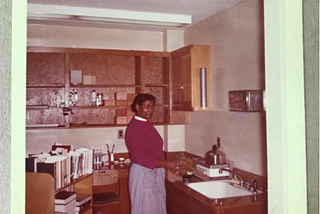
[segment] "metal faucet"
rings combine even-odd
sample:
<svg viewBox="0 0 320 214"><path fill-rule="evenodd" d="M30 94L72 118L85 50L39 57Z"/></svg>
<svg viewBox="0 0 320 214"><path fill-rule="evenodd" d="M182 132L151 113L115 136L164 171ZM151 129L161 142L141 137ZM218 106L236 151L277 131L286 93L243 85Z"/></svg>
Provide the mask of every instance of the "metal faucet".
<svg viewBox="0 0 320 214"><path fill-rule="evenodd" d="M219 170L219 174L222 174L223 171L228 171L226 172L232 173L233 177L234 178L240 180L240 186L243 187L244 185L244 181L243 177L239 174L229 169L224 168L220 168Z"/></svg>

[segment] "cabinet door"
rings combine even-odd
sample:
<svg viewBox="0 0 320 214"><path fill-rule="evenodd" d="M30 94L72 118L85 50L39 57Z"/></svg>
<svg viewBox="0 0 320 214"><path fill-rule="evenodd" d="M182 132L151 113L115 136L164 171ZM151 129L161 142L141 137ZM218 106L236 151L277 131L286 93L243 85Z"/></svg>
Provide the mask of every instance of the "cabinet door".
<svg viewBox="0 0 320 214"><path fill-rule="evenodd" d="M211 51L210 46L206 45L191 45L182 48L173 52L172 53L172 99L173 103L172 110L192 111L209 110L211 109L210 90L211 86L210 85L211 78L210 73L211 55ZM207 99L208 107L201 107L200 98L200 68L206 68L207 73L206 84Z"/></svg>
<svg viewBox="0 0 320 214"><path fill-rule="evenodd" d="M176 110L192 110L191 99L192 94L191 81L191 54L187 54L182 56L178 57L172 59L172 70L173 68L172 77L172 93L173 109Z"/></svg>
<svg viewBox="0 0 320 214"><path fill-rule="evenodd" d="M179 57L177 57L172 59L172 71L173 69L172 76L172 95L173 109L177 109L181 108L181 95L180 82L181 64L181 58Z"/></svg>
<svg viewBox="0 0 320 214"><path fill-rule="evenodd" d="M65 86L65 54L61 53L27 53L27 86L34 86L55 87L53 86L60 87Z"/></svg>
<svg viewBox="0 0 320 214"><path fill-rule="evenodd" d="M26 102L27 106L26 115L26 125L39 125L41 124L45 126L49 124L55 126L59 125L64 127L65 121L62 108L56 108L58 101L61 102L65 100L65 53L27 53L27 77Z"/></svg>
<svg viewBox="0 0 320 214"><path fill-rule="evenodd" d="M200 201L195 199L192 195L184 191L178 187L174 184L169 182L166 182L166 186L167 196L166 201L168 214L197 214L195 213L204 214L211 214L213 213L213 209Z"/></svg>
<svg viewBox="0 0 320 214"><path fill-rule="evenodd" d="M187 110L191 110L192 108L192 102L191 104L192 98L191 79L191 56L190 54L186 54L181 57L181 73L180 77L181 93L181 98L182 108Z"/></svg>

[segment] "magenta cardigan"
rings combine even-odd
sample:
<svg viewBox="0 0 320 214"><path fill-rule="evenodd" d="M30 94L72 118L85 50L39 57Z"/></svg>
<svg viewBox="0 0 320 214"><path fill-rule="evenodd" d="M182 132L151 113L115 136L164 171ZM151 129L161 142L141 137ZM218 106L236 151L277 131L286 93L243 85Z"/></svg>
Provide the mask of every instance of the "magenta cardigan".
<svg viewBox="0 0 320 214"><path fill-rule="evenodd" d="M153 125L148 121L141 121L133 118L129 124L127 128L125 136L126 144L130 154L131 162L135 163L148 168L153 169L157 166L159 159L164 159L163 149L163 141L160 135Z"/></svg>

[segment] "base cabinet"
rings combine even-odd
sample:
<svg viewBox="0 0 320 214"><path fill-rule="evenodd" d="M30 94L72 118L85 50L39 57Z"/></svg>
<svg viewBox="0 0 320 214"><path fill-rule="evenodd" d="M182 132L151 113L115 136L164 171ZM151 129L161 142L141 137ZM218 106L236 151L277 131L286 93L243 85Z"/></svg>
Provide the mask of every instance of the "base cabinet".
<svg viewBox="0 0 320 214"><path fill-rule="evenodd" d="M182 183L177 185L173 183L166 181L167 199L167 208L168 214L232 214L267 214L267 208L265 198L263 195L257 196L256 201L253 201L252 198L246 197L238 197L225 199L221 199L215 200L203 197L204 196L198 197L193 190L188 189Z"/></svg>
<svg viewBox="0 0 320 214"><path fill-rule="evenodd" d="M170 182L166 182L167 197L166 202L167 200L167 210L168 214L194 214L198 213L205 214L213 214L214 212L211 207L207 206L199 201L193 198L193 196L186 193L180 189L176 187L171 183Z"/></svg>

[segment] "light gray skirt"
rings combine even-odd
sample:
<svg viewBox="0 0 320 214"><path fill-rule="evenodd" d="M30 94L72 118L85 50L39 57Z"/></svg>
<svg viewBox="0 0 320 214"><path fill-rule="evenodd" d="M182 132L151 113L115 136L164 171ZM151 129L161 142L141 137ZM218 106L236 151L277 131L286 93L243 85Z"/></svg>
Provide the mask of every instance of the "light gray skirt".
<svg viewBox="0 0 320 214"><path fill-rule="evenodd" d="M165 178L165 173L164 168L157 168L153 170L136 164L131 164L129 175L129 190L131 206L131 214L166 214L166 201Z"/></svg>

